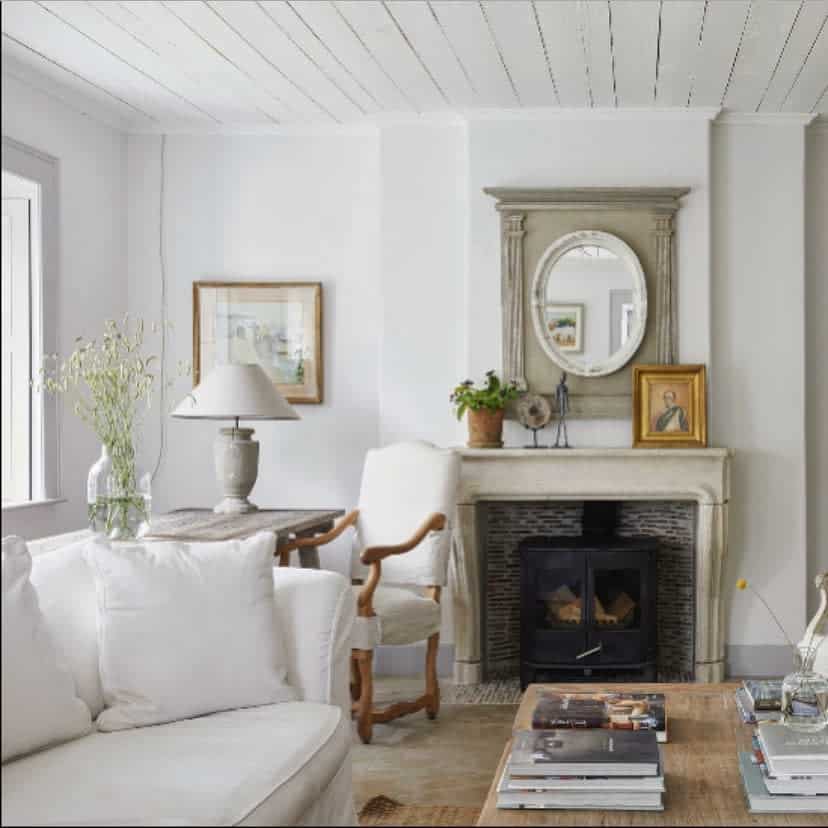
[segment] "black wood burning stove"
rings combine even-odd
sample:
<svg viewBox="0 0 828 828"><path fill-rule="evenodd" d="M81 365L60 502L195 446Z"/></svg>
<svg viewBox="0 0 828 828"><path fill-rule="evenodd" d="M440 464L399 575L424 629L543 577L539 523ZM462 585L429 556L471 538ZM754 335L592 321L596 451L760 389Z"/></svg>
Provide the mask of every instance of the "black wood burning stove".
<svg viewBox="0 0 828 828"><path fill-rule="evenodd" d="M535 681L656 680L656 559L658 542L650 538L622 538L611 534L614 510L603 510L597 505L585 514L584 535L576 537L529 537L520 542L521 575L521 687Z"/></svg>

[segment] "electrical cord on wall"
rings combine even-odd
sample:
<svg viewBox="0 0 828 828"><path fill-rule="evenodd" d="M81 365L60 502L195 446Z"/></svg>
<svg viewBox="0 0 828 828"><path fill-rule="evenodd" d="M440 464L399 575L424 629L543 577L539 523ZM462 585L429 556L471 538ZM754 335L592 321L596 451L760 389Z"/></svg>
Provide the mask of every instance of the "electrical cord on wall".
<svg viewBox="0 0 828 828"><path fill-rule="evenodd" d="M166 399L167 395L166 380L166 351L168 327L167 322L167 303L165 246L164 241L165 213L164 209L165 201L166 134L162 134L160 145L160 175L159 198L159 256L161 295L160 299L161 307L161 338L159 418L160 436L158 453L155 465L150 478L154 483L161 466L166 446Z"/></svg>

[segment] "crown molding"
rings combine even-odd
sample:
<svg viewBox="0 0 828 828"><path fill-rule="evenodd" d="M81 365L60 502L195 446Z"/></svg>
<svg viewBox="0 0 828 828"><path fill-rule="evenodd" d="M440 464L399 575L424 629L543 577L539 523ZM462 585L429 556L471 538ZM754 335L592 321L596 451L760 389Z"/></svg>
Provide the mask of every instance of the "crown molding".
<svg viewBox="0 0 828 828"><path fill-rule="evenodd" d="M466 121L576 121L582 120L611 121L713 121L722 111L718 108L654 107L626 108L601 108L540 107L516 109L492 109L486 108L457 110Z"/></svg>
<svg viewBox="0 0 828 828"><path fill-rule="evenodd" d="M135 135L199 136L242 137L266 136L281 137L326 137L369 136L378 134L379 128L374 124L361 121L352 123L320 123L254 124L189 126L167 126L160 124L147 127L133 127L128 134Z"/></svg>
<svg viewBox="0 0 828 828"><path fill-rule="evenodd" d="M772 112L743 113L727 111L723 111L714 121L714 126L754 126L758 125L769 126L790 126L794 125L807 126L817 117L815 113Z"/></svg>

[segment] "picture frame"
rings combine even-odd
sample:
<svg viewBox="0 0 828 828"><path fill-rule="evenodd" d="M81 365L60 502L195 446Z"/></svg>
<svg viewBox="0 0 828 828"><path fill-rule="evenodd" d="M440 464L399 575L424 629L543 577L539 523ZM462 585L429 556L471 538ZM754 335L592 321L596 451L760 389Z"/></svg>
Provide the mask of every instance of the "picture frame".
<svg viewBox="0 0 828 828"><path fill-rule="evenodd" d="M547 337L561 352L570 353L582 353L584 345L584 335L583 326L584 304L574 304L545 303L544 308L544 319Z"/></svg>
<svg viewBox="0 0 828 828"><path fill-rule="evenodd" d="M633 365L633 447L688 448L707 447L706 367L702 364L690 365L640 365Z"/></svg>
<svg viewBox="0 0 828 828"><path fill-rule="evenodd" d="M251 281L194 281L193 286L193 381L195 385L219 363L258 363L268 373L279 391L290 404L320 404L323 400L322 286L319 282Z"/></svg>

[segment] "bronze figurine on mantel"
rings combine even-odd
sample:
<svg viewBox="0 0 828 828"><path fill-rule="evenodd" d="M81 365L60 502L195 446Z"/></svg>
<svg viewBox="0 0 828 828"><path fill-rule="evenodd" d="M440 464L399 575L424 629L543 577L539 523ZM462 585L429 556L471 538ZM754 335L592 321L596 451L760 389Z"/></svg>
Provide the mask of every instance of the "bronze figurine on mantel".
<svg viewBox="0 0 828 828"><path fill-rule="evenodd" d="M564 371L556 388L555 395L558 418L555 443L553 448L571 448L568 438L566 419L569 412L569 392L566 381L568 374ZM560 444L561 436L563 436L563 445Z"/></svg>

